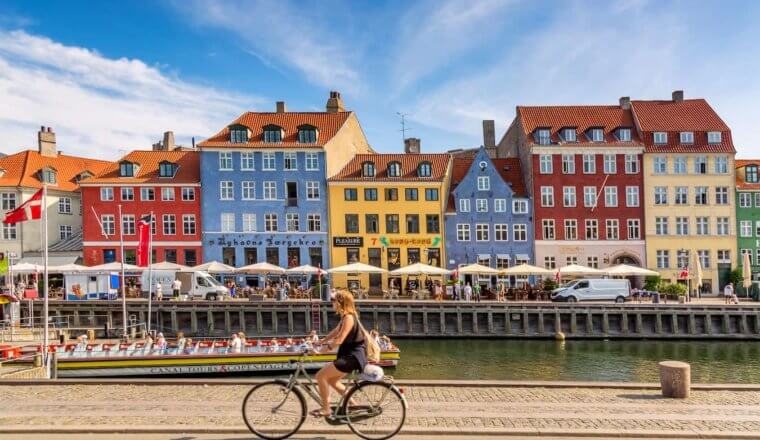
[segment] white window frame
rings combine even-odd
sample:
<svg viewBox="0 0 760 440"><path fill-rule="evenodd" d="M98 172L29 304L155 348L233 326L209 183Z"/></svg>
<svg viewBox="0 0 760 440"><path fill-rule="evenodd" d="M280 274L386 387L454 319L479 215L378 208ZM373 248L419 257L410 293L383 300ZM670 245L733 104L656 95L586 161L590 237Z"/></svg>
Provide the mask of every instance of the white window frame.
<svg viewBox="0 0 760 440"><path fill-rule="evenodd" d="M577 197L576 190L575 186L563 186L563 207L577 207Z"/></svg>
<svg viewBox="0 0 760 440"><path fill-rule="evenodd" d="M564 240L578 240L578 226L577 219L564 219Z"/></svg>
<svg viewBox="0 0 760 440"><path fill-rule="evenodd" d="M234 168L232 154L232 152L218 152L218 163L220 171L232 171Z"/></svg>
<svg viewBox="0 0 760 440"><path fill-rule="evenodd" d="M660 236L665 236L669 235L669 217L655 217L655 235Z"/></svg>
<svg viewBox="0 0 760 440"><path fill-rule="evenodd" d="M620 235L619 220L617 219L605 219L605 234L607 240L620 240ZM610 233L614 230L614 234Z"/></svg>
<svg viewBox="0 0 760 440"><path fill-rule="evenodd" d="M663 156L655 156L653 159L653 173L658 175L662 175L667 174L667 161L668 163L667 157Z"/></svg>
<svg viewBox="0 0 760 440"><path fill-rule="evenodd" d="M257 230L256 217L256 213L242 213L242 232L250 233L251 232L256 232Z"/></svg>
<svg viewBox="0 0 760 440"><path fill-rule="evenodd" d="M182 187L181 189L181 193L182 201L195 201L195 188L191 187Z"/></svg>
<svg viewBox="0 0 760 440"><path fill-rule="evenodd" d="M728 166L729 160L727 156L714 156L714 172L717 174L728 174Z"/></svg>
<svg viewBox="0 0 760 440"><path fill-rule="evenodd" d="M460 198L459 201L459 212L470 212L471 206L470 199L468 198Z"/></svg>
<svg viewBox="0 0 760 440"><path fill-rule="evenodd" d="M616 186L604 186L605 203L605 207L618 207L618 192Z"/></svg>
<svg viewBox="0 0 760 440"><path fill-rule="evenodd" d="M662 206L668 204L668 186L655 186L654 189L654 205Z"/></svg>
<svg viewBox="0 0 760 440"><path fill-rule="evenodd" d="M722 133L719 131L709 131L707 134L708 144L720 144L722 141Z"/></svg>
<svg viewBox="0 0 760 440"><path fill-rule="evenodd" d="M155 201L155 189L151 187L142 187L140 190L140 200L143 201Z"/></svg>
<svg viewBox="0 0 760 440"><path fill-rule="evenodd" d="M262 152L262 171L276 171L276 154L273 152Z"/></svg>
<svg viewBox="0 0 760 440"><path fill-rule="evenodd" d="M506 199L500 198L496 199L494 199L494 212L501 213L506 212L507 206L507 204Z"/></svg>
<svg viewBox="0 0 760 440"><path fill-rule="evenodd" d="M225 201L234 200L234 182L225 180L219 182L219 199Z"/></svg>
<svg viewBox="0 0 760 440"><path fill-rule="evenodd" d="M690 145L694 143L694 132L684 131L686 132L680 132L679 135L679 142L682 144L688 144Z"/></svg>
<svg viewBox="0 0 760 440"><path fill-rule="evenodd" d="M716 217L716 235L721 236L730 236L730 217Z"/></svg>
<svg viewBox="0 0 760 440"><path fill-rule="evenodd" d="M265 219L264 228L265 232L276 232L279 230L278 217L276 213L265 213Z"/></svg>
<svg viewBox="0 0 760 440"><path fill-rule="evenodd" d="M255 185L255 181L241 181L241 200L255 200L256 196Z"/></svg>
<svg viewBox="0 0 760 440"><path fill-rule="evenodd" d="M556 240L556 228L554 219L542 219L542 240Z"/></svg>
<svg viewBox="0 0 760 440"><path fill-rule="evenodd" d="M689 205L689 186L675 186L675 193L674 204L682 206L685 205Z"/></svg>
<svg viewBox="0 0 760 440"><path fill-rule="evenodd" d="M752 237L752 221L750 220L741 220L740 223L740 229L739 233L740 237Z"/></svg>
<svg viewBox="0 0 760 440"><path fill-rule="evenodd" d="M60 197L58 201L58 213L63 214L72 214L72 199L69 197Z"/></svg>
<svg viewBox="0 0 760 440"><path fill-rule="evenodd" d="M476 199L476 212L483 213L489 212L488 211L488 199Z"/></svg>
<svg viewBox="0 0 760 440"><path fill-rule="evenodd" d="M690 235L690 221L689 217L683 216L676 216L675 219L675 235L680 236L686 236Z"/></svg>
<svg viewBox="0 0 760 440"><path fill-rule="evenodd" d="M467 242L471 241L471 229L470 224L462 223L456 225L457 235L457 241L462 242Z"/></svg>
<svg viewBox="0 0 760 440"><path fill-rule="evenodd" d="M585 223L584 235L586 240L594 241L599 239L599 227L597 219L586 219L584 223ZM590 235L589 232L594 232Z"/></svg>
<svg viewBox="0 0 760 440"><path fill-rule="evenodd" d="M317 201L321 199L321 190L319 181L306 181L306 199L312 201Z"/></svg>
<svg viewBox="0 0 760 440"><path fill-rule="evenodd" d="M241 171L255 171L255 152L241 152L240 163L240 167Z"/></svg>
<svg viewBox="0 0 760 440"><path fill-rule="evenodd" d="M589 154L587 153L582 155L583 167L583 174L596 174L596 154Z"/></svg>
<svg viewBox="0 0 760 440"><path fill-rule="evenodd" d="M604 174L617 174L617 154L603 154L603 166Z"/></svg>
<svg viewBox="0 0 760 440"><path fill-rule="evenodd" d="M500 223L496 223L498 224L494 224L494 241L504 242L509 240L508 236L509 238L508 224Z"/></svg>
<svg viewBox="0 0 760 440"><path fill-rule="evenodd" d="M513 201L513 205L512 210L513 214L528 214L529 208L528 202L529 201L520 199L520 200L516 199L514 200Z"/></svg>
<svg viewBox="0 0 760 440"><path fill-rule="evenodd" d="M275 181L263 181L263 188L262 192L263 200L277 200L277 185Z"/></svg>
<svg viewBox="0 0 760 440"><path fill-rule="evenodd" d="M478 191L486 191L490 190L490 177L488 176L478 176L477 179L477 185Z"/></svg>
<svg viewBox="0 0 760 440"><path fill-rule="evenodd" d="M283 155L283 171L298 171L298 161L296 152L284 152Z"/></svg>
<svg viewBox="0 0 760 440"><path fill-rule="evenodd" d="M553 174L553 159L551 154L541 154L539 156L540 174Z"/></svg>
<svg viewBox="0 0 760 440"><path fill-rule="evenodd" d="M6 211L16 209L18 206L17 200L18 201L16 193L4 192L0 194L1 205L0 206L2 210Z"/></svg>
<svg viewBox="0 0 760 440"><path fill-rule="evenodd" d="M479 242L485 242L490 241L490 224L486 223L475 223L476 241Z"/></svg>
<svg viewBox="0 0 760 440"><path fill-rule="evenodd" d="M173 214L163 214L162 219L162 227L163 235L176 235L176 216ZM173 231L167 227L172 225Z"/></svg>
<svg viewBox="0 0 760 440"><path fill-rule="evenodd" d="M562 154L562 174L575 174L575 155L571 154Z"/></svg>
<svg viewBox="0 0 760 440"><path fill-rule="evenodd" d="M300 217L298 213L288 212L290 213L286 213L286 232L299 232L300 228Z"/></svg>
<svg viewBox="0 0 760 440"><path fill-rule="evenodd" d="M305 171L319 171L319 158L318 153L309 152L311 153L305 153Z"/></svg>
<svg viewBox="0 0 760 440"><path fill-rule="evenodd" d="M618 139L621 141L626 142L630 142L631 140L631 129L629 128L621 128L619 129L618 130Z"/></svg>
<svg viewBox="0 0 760 440"><path fill-rule="evenodd" d="M656 145L664 145L668 143L668 136L667 132L654 132L653 135L653 143Z"/></svg>
<svg viewBox="0 0 760 440"><path fill-rule="evenodd" d="M307 232L322 232L322 227L321 214L317 213L308 213L307 216Z"/></svg>
<svg viewBox="0 0 760 440"><path fill-rule="evenodd" d="M554 207L554 190L553 186L541 186L541 207Z"/></svg>
<svg viewBox="0 0 760 440"><path fill-rule="evenodd" d="M183 235L195 235L197 232L197 225L195 215L191 214L183 214L182 217L183 231ZM190 228L193 231L189 231Z"/></svg>
<svg viewBox="0 0 760 440"><path fill-rule="evenodd" d="M527 224L513 224L512 228L513 232L513 241L520 242L524 242L528 241L528 233Z"/></svg>
<svg viewBox="0 0 760 440"><path fill-rule="evenodd" d="M236 228L235 221L235 213L229 212L223 212L220 217L221 221L220 225L221 227L221 232L226 233L234 233Z"/></svg>
<svg viewBox="0 0 760 440"><path fill-rule="evenodd" d="M135 200L134 189L133 187L121 187L120 190L120 197L121 201L133 201Z"/></svg>
<svg viewBox="0 0 760 440"><path fill-rule="evenodd" d="M175 201L176 195L176 191L174 187L162 187L161 190L161 200L164 201Z"/></svg>
<svg viewBox="0 0 760 440"><path fill-rule="evenodd" d="M688 174L688 157L684 156L676 156L674 159L674 174Z"/></svg>
<svg viewBox="0 0 760 440"><path fill-rule="evenodd" d="M640 171L640 164L639 159L637 154L625 154L625 174L638 174Z"/></svg>
<svg viewBox="0 0 760 440"><path fill-rule="evenodd" d="M597 191L595 186L584 186L584 207L594 207L596 203L597 197Z"/></svg>
<svg viewBox="0 0 760 440"><path fill-rule="evenodd" d="M710 235L710 226L709 217L703 216L698 216L695 220L695 234L699 236L705 236Z"/></svg>
<svg viewBox="0 0 760 440"><path fill-rule="evenodd" d="M638 186L626 186L626 207L640 207L640 194Z"/></svg>

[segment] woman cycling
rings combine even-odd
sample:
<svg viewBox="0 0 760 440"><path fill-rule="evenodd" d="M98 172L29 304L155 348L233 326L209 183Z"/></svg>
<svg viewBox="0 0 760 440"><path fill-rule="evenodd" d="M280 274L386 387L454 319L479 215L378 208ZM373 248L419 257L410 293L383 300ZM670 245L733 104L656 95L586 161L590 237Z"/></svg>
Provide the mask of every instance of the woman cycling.
<svg viewBox="0 0 760 440"><path fill-rule="evenodd" d="M341 383L341 379L353 371L362 371L367 363L366 356L366 343L358 319L353 296L349 291L339 289L332 301L333 308L341 317L341 321L320 343L331 349L337 345L338 349L336 361L322 368L316 375L320 394L322 401L322 408L312 411L312 415L326 417L333 414L329 405L330 386L342 395L345 393L346 387Z"/></svg>

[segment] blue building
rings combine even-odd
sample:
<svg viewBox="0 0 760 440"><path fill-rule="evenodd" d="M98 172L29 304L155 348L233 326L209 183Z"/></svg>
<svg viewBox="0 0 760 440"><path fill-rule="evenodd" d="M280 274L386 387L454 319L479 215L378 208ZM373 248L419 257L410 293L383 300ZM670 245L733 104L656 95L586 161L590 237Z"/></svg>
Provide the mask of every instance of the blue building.
<svg viewBox="0 0 760 440"><path fill-rule="evenodd" d="M491 159L485 148L481 148L473 155L460 155L454 158L445 224L447 265L450 270L468 264L477 263L494 268L501 269L525 262L530 264L533 259L533 236L531 207L522 177L519 159L515 158Z"/></svg>
<svg viewBox="0 0 760 440"><path fill-rule="evenodd" d="M335 173L356 154L371 151L354 113L345 111L339 93L331 92L325 112L288 112L283 102L277 102L277 111L272 113L246 112L215 135L199 144L201 151L202 231L204 260L221 262L237 267L264 261L282 267L293 267L305 264L329 268L327 177Z"/></svg>

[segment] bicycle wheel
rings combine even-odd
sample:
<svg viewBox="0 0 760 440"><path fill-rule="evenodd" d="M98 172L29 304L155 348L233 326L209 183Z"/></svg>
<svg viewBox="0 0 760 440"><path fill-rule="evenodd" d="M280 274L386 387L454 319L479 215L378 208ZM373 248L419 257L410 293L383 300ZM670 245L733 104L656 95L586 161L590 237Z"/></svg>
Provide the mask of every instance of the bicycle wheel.
<svg viewBox="0 0 760 440"><path fill-rule="evenodd" d="M264 439L271 440L285 439L297 432L306 419L306 402L301 392L297 387L288 391L286 381L278 380L258 384L250 390L243 401L242 410L244 420L251 432Z"/></svg>
<svg viewBox="0 0 760 440"><path fill-rule="evenodd" d="M367 440L384 440L396 435L401 429L405 421L406 411L406 403L397 387L385 382L363 382L352 388L347 394L342 407L347 422L351 430L358 436Z"/></svg>

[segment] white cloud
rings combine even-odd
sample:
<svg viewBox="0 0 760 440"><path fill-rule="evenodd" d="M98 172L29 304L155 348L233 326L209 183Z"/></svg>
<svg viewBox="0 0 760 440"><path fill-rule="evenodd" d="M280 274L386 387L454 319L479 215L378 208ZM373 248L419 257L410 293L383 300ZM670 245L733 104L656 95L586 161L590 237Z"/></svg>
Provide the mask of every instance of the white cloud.
<svg viewBox="0 0 760 440"><path fill-rule="evenodd" d="M252 97L235 95L203 85L194 84L167 74L138 60L125 58L111 59L85 48L63 45L49 39L18 31L0 32L0 113L0 129L3 133L3 152L10 153L22 148L35 148L36 132L40 125L52 126L57 133L60 149L68 153L113 159L125 151L138 148L147 148L167 130L173 130L181 142L188 143L191 135L204 137L215 133L227 122L260 101Z"/></svg>

